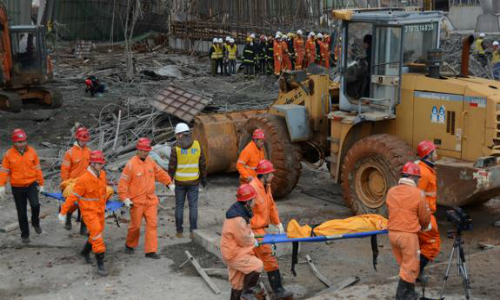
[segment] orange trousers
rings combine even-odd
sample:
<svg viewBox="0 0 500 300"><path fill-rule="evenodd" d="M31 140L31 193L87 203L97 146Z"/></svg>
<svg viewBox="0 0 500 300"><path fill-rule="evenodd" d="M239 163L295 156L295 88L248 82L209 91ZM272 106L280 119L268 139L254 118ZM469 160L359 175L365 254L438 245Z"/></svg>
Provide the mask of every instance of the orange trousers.
<svg viewBox="0 0 500 300"><path fill-rule="evenodd" d="M89 236L88 240L92 246L92 251L95 253L104 253L106 249L104 241L103 236L105 225L105 213L96 213L94 212L90 213L82 212L83 219L87 227L88 233L89 231Z"/></svg>
<svg viewBox="0 0 500 300"><path fill-rule="evenodd" d="M292 65L290 57L288 54L284 54L283 57L283 70L292 70Z"/></svg>
<svg viewBox="0 0 500 300"><path fill-rule="evenodd" d="M430 260L433 261L440 251L441 241L437 223L434 215L431 215L431 219L432 229L426 232L419 232L418 236L421 254Z"/></svg>
<svg viewBox="0 0 500 300"><path fill-rule="evenodd" d="M269 272L274 271L279 269L278 263L276 259L272 254L272 250L270 244L265 244L267 245L260 245L260 246L253 249L256 256L258 258L261 260L264 266L264 271ZM266 233L265 229L261 228L259 229L253 229L254 234L257 235L265 235Z"/></svg>
<svg viewBox="0 0 500 300"><path fill-rule="evenodd" d="M274 61L274 71L275 75L280 75L282 68L282 63L281 59L277 58L275 58Z"/></svg>
<svg viewBox="0 0 500 300"><path fill-rule="evenodd" d="M230 261L226 261L228 268L229 281L233 289L238 290L242 290L244 282L245 275L254 272L262 272L263 268L263 264L262 261L252 254L248 254L246 255L242 255L235 258Z"/></svg>
<svg viewBox="0 0 500 300"><path fill-rule="evenodd" d="M303 69L304 55L304 54L299 52L295 58L295 70L301 70Z"/></svg>
<svg viewBox="0 0 500 300"><path fill-rule="evenodd" d="M127 235L126 240L126 246L133 248L137 248L139 241L141 224L143 217L146 221L145 240L145 253L156 253L158 249L157 224L157 204L152 205L142 204L134 204L130 210L130 221Z"/></svg>
<svg viewBox="0 0 500 300"><path fill-rule="evenodd" d="M400 267L399 277L405 281L409 283L415 283L416 279L419 275L420 263L420 253L419 248L418 237L417 233L412 233L393 231L389 231L389 239L392 247L393 253Z"/></svg>

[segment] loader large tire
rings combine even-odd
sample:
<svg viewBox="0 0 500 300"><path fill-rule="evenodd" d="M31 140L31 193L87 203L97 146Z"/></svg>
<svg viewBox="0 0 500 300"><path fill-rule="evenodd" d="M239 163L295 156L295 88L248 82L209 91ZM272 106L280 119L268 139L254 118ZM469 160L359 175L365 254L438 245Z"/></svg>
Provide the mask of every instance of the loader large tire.
<svg viewBox="0 0 500 300"><path fill-rule="evenodd" d="M263 114L263 115L252 117L246 123L240 136L239 151L240 153L251 140L253 131L258 128L264 130L266 137L265 143L266 153L266 157L272 162L275 169L276 169L275 176L272 183L273 198L278 199L288 195L294 189L298 182L301 172L301 160L300 147L291 142L288 133L286 124L283 118L269 114Z"/></svg>
<svg viewBox="0 0 500 300"><path fill-rule="evenodd" d="M385 203L387 193L389 189L397 184L402 166L409 161L413 161L417 159L414 152L410 146L400 139L394 136L386 134L380 134L367 137L355 143L349 151L343 161L341 173L341 184L344 201L354 214L378 214L387 216L387 209Z"/></svg>

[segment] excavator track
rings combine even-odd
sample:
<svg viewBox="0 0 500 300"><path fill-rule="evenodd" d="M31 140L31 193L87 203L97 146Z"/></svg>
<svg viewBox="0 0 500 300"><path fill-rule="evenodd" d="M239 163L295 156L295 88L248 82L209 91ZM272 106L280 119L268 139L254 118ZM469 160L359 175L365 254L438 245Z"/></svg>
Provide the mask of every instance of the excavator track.
<svg viewBox="0 0 500 300"><path fill-rule="evenodd" d="M43 87L30 87L29 91L28 92L29 95L37 95L39 96L34 98L38 99L39 106L40 105L53 107L51 108L57 108L61 106L62 104L62 94L58 91L54 89Z"/></svg>
<svg viewBox="0 0 500 300"><path fill-rule="evenodd" d="M23 102L21 97L16 93L12 92L0 91L0 110L3 110L11 112L19 112L22 110L22 106Z"/></svg>

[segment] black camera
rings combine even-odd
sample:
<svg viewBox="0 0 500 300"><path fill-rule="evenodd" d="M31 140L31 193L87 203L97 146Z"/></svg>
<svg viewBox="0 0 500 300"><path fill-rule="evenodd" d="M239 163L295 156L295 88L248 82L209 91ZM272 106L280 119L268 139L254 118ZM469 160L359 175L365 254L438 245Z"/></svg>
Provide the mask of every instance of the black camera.
<svg viewBox="0 0 500 300"><path fill-rule="evenodd" d="M464 231L471 230L472 228L472 220L469 215L465 212L465 210L459 207L454 207L453 210L448 210L447 213L447 220L455 225L458 231Z"/></svg>

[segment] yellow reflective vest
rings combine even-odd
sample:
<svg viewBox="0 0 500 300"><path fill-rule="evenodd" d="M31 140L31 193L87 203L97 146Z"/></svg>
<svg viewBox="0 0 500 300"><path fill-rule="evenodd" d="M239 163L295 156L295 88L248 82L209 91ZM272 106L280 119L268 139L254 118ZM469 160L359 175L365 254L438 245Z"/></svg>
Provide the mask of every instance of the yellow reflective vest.
<svg viewBox="0 0 500 300"><path fill-rule="evenodd" d="M213 49L213 51L211 55L211 59L219 59L223 58L223 53L222 46L220 45L214 45L216 44L212 45Z"/></svg>
<svg viewBox="0 0 500 300"><path fill-rule="evenodd" d="M175 149L177 156L177 165L176 172L174 177L176 181L193 181L198 179L200 175L199 164L201 153L201 148L199 142L195 140L192 145L189 149L183 149L177 146L176 145Z"/></svg>
<svg viewBox="0 0 500 300"><path fill-rule="evenodd" d="M485 50L482 45L483 40L484 39L480 38L475 41L475 50L477 54L485 54Z"/></svg>
<svg viewBox="0 0 500 300"><path fill-rule="evenodd" d="M500 63L500 50L498 49L494 51L493 50L492 59L492 64L495 64Z"/></svg>
<svg viewBox="0 0 500 300"><path fill-rule="evenodd" d="M235 44L232 46L228 45L227 47L228 55L228 59L233 60L235 60L237 56L237 45Z"/></svg>

